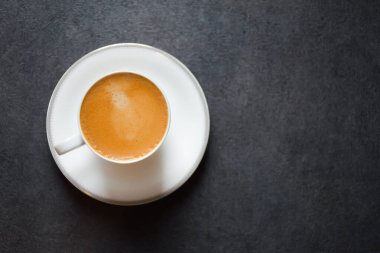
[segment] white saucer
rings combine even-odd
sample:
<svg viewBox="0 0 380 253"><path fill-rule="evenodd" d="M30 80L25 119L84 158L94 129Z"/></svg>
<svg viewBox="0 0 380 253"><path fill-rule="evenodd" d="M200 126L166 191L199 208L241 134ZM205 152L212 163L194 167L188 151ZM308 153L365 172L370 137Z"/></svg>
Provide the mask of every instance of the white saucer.
<svg viewBox="0 0 380 253"><path fill-rule="evenodd" d="M81 58L69 68L59 81L52 95L48 109L46 122L48 143L52 154L60 170L71 183L84 193L96 199L107 203L121 205L134 205L146 203L159 199L171 193L180 187L193 173L201 161L208 142L210 122L207 103L203 92L198 82L191 72L178 60L164 51L146 45L126 43L107 46L91 52ZM134 72L147 77L163 90L169 102L171 111L171 125L166 139L157 152L147 159L132 165L121 165L110 163L98 157L85 145L63 155L58 155L53 147L69 137L79 133L77 118L81 100L88 88L99 79L113 72Z"/></svg>

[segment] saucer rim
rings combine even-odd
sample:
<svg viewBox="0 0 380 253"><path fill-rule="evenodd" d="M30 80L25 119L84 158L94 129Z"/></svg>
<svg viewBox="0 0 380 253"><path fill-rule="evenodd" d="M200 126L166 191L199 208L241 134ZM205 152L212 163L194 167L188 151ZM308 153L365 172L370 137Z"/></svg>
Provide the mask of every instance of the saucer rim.
<svg viewBox="0 0 380 253"><path fill-rule="evenodd" d="M172 55L162 50L155 47L139 43L117 43L115 44L107 45L91 51L80 58L71 65L60 78L55 87L49 102L46 119L46 131L49 148L54 160L62 174L67 178L67 180L79 190L88 196L99 201L110 204L122 206L129 206L140 205L150 203L165 197L171 194L179 188L192 176L202 160L206 150L209 139L210 127L210 117L209 110L205 94L198 81L190 70L180 61ZM205 134L203 137L203 143L199 155L195 161L193 167L188 171L186 176L175 184L172 188L154 197L135 201L120 201L104 198L95 194L85 191L80 185L76 183L72 177L68 175L59 160L58 155L54 149L50 131L51 108L59 89L62 85L65 78L76 66L87 58L94 55L99 52L109 49L114 47L133 47L149 49L161 54L166 57L172 60L186 72L194 83L199 93L202 98L202 102L204 107L206 128Z"/></svg>

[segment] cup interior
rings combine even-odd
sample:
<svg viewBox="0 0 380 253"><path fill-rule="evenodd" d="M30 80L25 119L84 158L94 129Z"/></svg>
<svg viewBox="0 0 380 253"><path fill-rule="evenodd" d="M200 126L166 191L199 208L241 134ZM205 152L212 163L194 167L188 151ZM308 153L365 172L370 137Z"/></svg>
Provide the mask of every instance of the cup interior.
<svg viewBox="0 0 380 253"><path fill-rule="evenodd" d="M143 160L149 157L158 150L164 141L168 133L170 125L171 113L170 108L167 97L160 87L154 82L145 76L137 73L131 72L114 72L104 76L92 84L85 94L82 99L81 104L78 115L78 123L81 135L83 139L86 144L97 156L110 162L121 164L126 164L135 163ZM88 141L83 131L81 121L81 110L85 99L87 95L92 88L96 84L101 80L115 74L131 74L139 76L144 78L150 81L157 89L161 94L164 99L166 107L167 113L167 119L165 132L162 136L160 141L155 147L145 154L141 156L134 158L121 160L117 159L112 159L103 155L96 150Z"/></svg>

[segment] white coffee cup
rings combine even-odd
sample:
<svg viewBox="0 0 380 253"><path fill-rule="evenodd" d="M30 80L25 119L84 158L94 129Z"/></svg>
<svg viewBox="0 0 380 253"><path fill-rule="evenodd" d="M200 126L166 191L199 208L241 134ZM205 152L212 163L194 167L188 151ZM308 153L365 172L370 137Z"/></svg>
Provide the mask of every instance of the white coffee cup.
<svg viewBox="0 0 380 253"><path fill-rule="evenodd" d="M157 146L149 152L143 156L137 158L122 160L111 159L104 156L99 153L88 143L84 137L80 122L80 110L82 106L84 99L89 91L96 82L92 85L89 88L83 97L81 101L80 106L78 109L78 113L77 120L79 133L68 138L54 147L58 155L62 155L86 144L97 156L110 162L121 164L128 164L138 162L145 159L150 156L157 151L164 141L168 133L170 122L171 117L170 108L167 98L164 93L155 83L151 81L156 87L160 91L164 98L167 106L168 112L168 118L167 127L165 132L161 140ZM127 72L116 72L114 73L109 73L107 76L118 73L129 73L136 74L141 76L146 77L142 75L137 73Z"/></svg>

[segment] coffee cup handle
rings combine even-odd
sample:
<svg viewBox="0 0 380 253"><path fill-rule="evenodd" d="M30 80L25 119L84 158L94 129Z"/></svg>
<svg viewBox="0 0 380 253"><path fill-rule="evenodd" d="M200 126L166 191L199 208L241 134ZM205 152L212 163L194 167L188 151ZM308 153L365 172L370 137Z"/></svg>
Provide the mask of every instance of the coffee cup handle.
<svg viewBox="0 0 380 253"><path fill-rule="evenodd" d="M75 135L68 138L61 143L55 146L55 149L58 154L58 155L62 155L72 150L85 144L81 135L79 134L77 135Z"/></svg>

